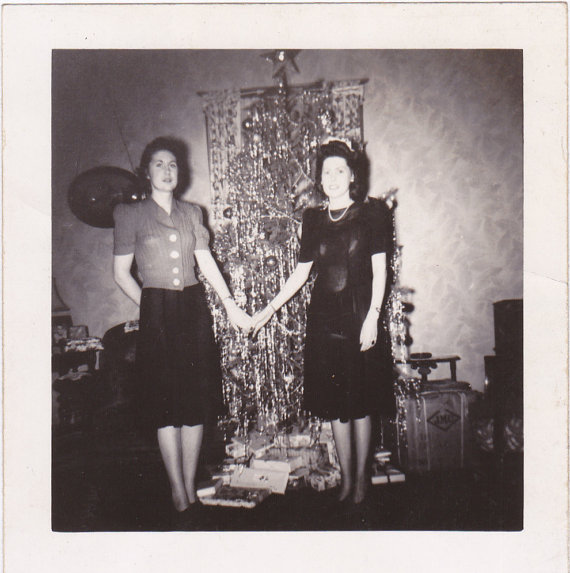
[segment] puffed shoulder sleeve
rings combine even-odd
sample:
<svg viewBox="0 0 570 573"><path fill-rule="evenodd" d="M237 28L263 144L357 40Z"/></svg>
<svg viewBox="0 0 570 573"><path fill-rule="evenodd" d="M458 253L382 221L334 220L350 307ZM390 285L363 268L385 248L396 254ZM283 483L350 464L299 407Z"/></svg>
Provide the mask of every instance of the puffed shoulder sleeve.
<svg viewBox="0 0 570 573"><path fill-rule="evenodd" d="M114 222L114 255L124 255L134 253L135 249L136 236L135 219L136 212L126 204L121 203L116 206L113 212Z"/></svg>
<svg viewBox="0 0 570 573"><path fill-rule="evenodd" d="M301 239L301 243L299 257L299 262L310 262L314 260L315 256L315 219L316 211L312 208L308 208L304 211L303 215L301 231L302 232Z"/></svg>
<svg viewBox="0 0 570 573"><path fill-rule="evenodd" d="M195 250L208 250L209 248L210 235L208 230L205 226L203 222L203 217L201 208L195 205L194 205L192 209L193 215L193 223L195 239L196 239Z"/></svg>
<svg viewBox="0 0 570 573"><path fill-rule="evenodd" d="M370 243L370 250L371 254L386 252L389 248L391 239L391 229L392 225L390 212L384 201L372 199L368 206L368 220Z"/></svg>

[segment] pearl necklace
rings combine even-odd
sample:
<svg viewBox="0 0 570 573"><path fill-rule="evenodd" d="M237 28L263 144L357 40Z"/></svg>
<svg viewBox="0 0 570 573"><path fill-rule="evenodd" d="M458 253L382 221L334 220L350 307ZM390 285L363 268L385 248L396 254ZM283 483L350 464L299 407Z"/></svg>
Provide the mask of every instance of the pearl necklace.
<svg viewBox="0 0 570 573"><path fill-rule="evenodd" d="M336 218L333 217L331 211L330 204L328 207L328 213L329 217L332 222L337 222L341 220L346 214L349 208L352 204L351 202L350 204L345 207L340 215Z"/></svg>

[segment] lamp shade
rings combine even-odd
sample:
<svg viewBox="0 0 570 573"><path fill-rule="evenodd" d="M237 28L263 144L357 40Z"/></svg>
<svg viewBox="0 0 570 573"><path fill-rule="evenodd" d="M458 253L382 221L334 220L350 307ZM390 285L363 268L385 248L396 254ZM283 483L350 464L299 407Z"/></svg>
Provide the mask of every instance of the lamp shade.
<svg viewBox="0 0 570 573"><path fill-rule="evenodd" d="M52 313L69 313L70 310L61 298L58 292L55 277L52 277Z"/></svg>

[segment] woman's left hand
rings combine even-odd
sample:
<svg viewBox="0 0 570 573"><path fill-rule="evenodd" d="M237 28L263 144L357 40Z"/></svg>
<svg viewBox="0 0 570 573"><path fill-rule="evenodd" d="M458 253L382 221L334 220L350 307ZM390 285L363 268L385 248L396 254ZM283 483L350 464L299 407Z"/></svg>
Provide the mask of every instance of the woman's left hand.
<svg viewBox="0 0 570 573"><path fill-rule="evenodd" d="M361 329L360 340L361 347L360 348L361 352L365 352L371 348L376 344L378 331L378 314L374 312L369 312L365 319Z"/></svg>

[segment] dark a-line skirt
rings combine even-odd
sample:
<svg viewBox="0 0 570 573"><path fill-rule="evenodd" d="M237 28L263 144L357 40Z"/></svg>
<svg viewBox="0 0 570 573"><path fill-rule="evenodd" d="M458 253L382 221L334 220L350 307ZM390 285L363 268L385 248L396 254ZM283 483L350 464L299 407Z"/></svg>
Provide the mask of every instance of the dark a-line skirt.
<svg viewBox="0 0 570 573"><path fill-rule="evenodd" d="M141 298L139 331L136 350L137 424L142 431L149 431L168 426L180 427L184 425L191 426L210 422L223 412L220 360L219 353L213 336L212 321L203 286L199 283L180 291L156 288L143 288Z"/></svg>
<svg viewBox="0 0 570 573"><path fill-rule="evenodd" d="M362 325L370 304L370 289L349 289L347 293L331 293L313 292L307 318L304 358L304 409L318 417L329 420L339 419L343 422L372 415L394 416L396 407L393 385L394 378L389 336L379 319L377 344L366 352L360 352L360 334Z"/></svg>

